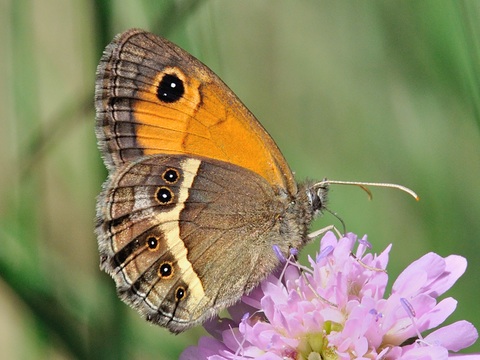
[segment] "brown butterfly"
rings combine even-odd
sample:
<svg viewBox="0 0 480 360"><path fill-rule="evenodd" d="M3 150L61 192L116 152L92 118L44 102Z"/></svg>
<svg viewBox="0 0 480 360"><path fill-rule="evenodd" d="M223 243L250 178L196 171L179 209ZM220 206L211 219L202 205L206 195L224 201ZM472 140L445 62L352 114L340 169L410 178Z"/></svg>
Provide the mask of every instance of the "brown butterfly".
<svg viewBox="0 0 480 360"><path fill-rule="evenodd" d="M109 176L98 199L96 232L98 240L102 269L114 278L121 299L134 307L149 321L168 328L171 332L180 332L202 322L238 300L242 294L248 293L281 263L272 249L275 244L286 257L291 248L300 248L308 241L307 230L313 216L324 208L327 192L326 184L297 184L289 167L277 146L262 126L226 85L202 63L169 41L142 30L132 29L118 35L106 49L98 67L96 83L96 134Z"/></svg>

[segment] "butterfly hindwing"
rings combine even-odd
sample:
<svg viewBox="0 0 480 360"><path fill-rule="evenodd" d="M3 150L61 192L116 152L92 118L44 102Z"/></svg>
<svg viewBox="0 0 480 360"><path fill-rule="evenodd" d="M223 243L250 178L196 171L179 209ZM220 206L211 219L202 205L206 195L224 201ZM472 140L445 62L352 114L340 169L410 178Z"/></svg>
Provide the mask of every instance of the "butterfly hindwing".
<svg viewBox="0 0 480 360"><path fill-rule="evenodd" d="M276 193L262 177L248 170L226 163L210 159L171 155L152 155L130 164L110 178L101 196L101 202L109 205L98 209L98 223L97 232L103 268L115 279L119 292L124 300L135 307L150 320L177 331L200 321L236 300L245 292L250 290L278 265L278 259L274 256L269 238L279 238L281 224L280 217L289 205L287 194ZM294 245L282 242L281 246L285 252Z"/></svg>

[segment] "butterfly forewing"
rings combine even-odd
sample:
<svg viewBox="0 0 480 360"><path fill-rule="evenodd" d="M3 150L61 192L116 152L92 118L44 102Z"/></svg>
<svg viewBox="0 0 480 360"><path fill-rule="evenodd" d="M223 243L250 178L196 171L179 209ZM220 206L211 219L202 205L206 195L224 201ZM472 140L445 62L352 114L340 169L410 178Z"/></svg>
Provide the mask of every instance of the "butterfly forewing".
<svg viewBox="0 0 480 360"><path fill-rule="evenodd" d="M98 68L96 87L97 135L107 167L112 169L124 163L138 159L141 155L162 154L187 154L220 160L252 170L262 176L273 186L284 188L293 196L297 191L296 183L286 161L269 135L255 118L233 93L215 74L199 61L167 40L141 30L134 29L118 35L106 49Z"/></svg>

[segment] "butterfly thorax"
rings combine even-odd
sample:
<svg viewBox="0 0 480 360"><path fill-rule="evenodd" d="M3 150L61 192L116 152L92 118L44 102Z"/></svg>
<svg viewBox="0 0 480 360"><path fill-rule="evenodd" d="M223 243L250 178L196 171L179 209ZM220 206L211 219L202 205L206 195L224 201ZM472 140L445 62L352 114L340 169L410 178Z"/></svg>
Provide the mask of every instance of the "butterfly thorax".
<svg viewBox="0 0 480 360"><path fill-rule="evenodd" d="M322 212L327 201L328 187L326 186L319 188L307 181L298 185L299 189L297 194L293 196L281 217L280 235L284 240L283 248L281 247L282 252L288 254L288 250L291 248L301 249L309 240L307 234L311 223L315 216ZM285 247L288 243L288 248Z"/></svg>

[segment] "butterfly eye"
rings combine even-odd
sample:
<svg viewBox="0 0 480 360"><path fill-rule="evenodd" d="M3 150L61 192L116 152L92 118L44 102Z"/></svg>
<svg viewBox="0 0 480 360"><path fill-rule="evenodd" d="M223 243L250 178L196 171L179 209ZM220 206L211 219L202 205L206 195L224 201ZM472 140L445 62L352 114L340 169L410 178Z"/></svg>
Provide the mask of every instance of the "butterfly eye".
<svg viewBox="0 0 480 360"><path fill-rule="evenodd" d="M178 101L183 95L185 91L183 81L173 74L165 74L159 84L157 92L157 96L160 101L168 103L172 103Z"/></svg>
<svg viewBox="0 0 480 360"><path fill-rule="evenodd" d="M156 192L155 196L160 205L164 205L171 204L173 201L174 195L172 191L167 187L159 187Z"/></svg>
<svg viewBox="0 0 480 360"><path fill-rule="evenodd" d="M178 287L175 293L176 300L178 301L182 300L185 296L186 295L186 291L184 287Z"/></svg>
<svg viewBox="0 0 480 360"><path fill-rule="evenodd" d="M171 184L172 184L176 183L180 176L177 170L175 169L167 169L162 175L162 177L164 180L165 181Z"/></svg>

